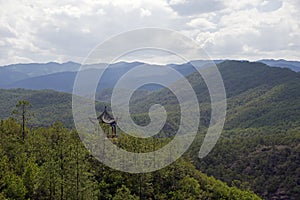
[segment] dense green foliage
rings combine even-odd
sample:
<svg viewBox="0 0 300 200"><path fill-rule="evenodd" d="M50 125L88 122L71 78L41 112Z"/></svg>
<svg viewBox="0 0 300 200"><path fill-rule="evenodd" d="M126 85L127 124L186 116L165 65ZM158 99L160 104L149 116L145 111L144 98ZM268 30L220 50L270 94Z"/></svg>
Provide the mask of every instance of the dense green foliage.
<svg viewBox="0 0 300 200"><path fill-rule="evenodd" d="M224 131L223 135L211 153L205 158L200 160L196 156L199 149L199 140L190 150L190 155L194 157L196 167L207 174L212 175L226 182L230 185L234 185L242 189L250 188L258 193L265 199L297 199L300 195L299 185L300 169L300 148L299 144L300 140L300 132L299 128L291 129L285 133L277 130L249 128L247 129L240 129Z"/></svg>
<svg viewBox="0 0 300 200"><path fill-rule="evenodd" d="M229 187L224 183L199 172L188 160L180 159L170 166L154 173L140 174L132 174L120 172L106 167L92 157L80 141L76 132L65 128L61 124L57 123L47 128L42 128L26 129L27 134L24 142L21 137L21 126L12 119L8 119L0 122L0 135L1 139L0 154L1 158L0 165L0 195L1 199L115 199L113 200L122 199L261 199L248 190L243 191L235 187ZM118 145L125 146L131 150L144 147L149 148L149 142L137 143L129 139L124 135L117 140Z"/></svg>
<svg viewBox="0 0 300 200"><path fill-rule="evenodd" d="M50 125L56 121L60 121L67 125L72 124L72 118L71 105L72 99L71 95L48 90L42 91L38 91L19 89L9 90L5 90L1 89L0 102L0 111L1 115L0 118L3 119L9 117L11 112L17 103L17 102L21 100L25 100L29 101L32 105L32 112L36 115L30 120L29 125L33 125L37 126L44 125Z"/></svg>

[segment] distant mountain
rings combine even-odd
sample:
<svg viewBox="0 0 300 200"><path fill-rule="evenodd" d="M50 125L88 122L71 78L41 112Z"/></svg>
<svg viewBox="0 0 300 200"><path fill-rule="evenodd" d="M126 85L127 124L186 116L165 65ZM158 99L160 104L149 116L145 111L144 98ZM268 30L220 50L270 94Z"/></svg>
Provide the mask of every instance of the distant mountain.
<svg viewBox="0 0 300 200"><path fill-rule="evenodd" d="M0 87L8 89L13 88L20 88L38 90L49 89L71 93L72 91L75 78L80 65L72 62L60 64L56 63L38 64L25 64L11 65L6 67L0 68L0 76L4 76L0 83ZM139 65L143 65L143 66L147 72L147 79L164 79L167 83L171 84L177 81L178 78L170 76L164 65L153 65L137 62L127 63L129 62L119 62L110 65L108 69L105 70L96 90L100 93L104 91L108 95L107 91L112 89L120 78L127 72ZM97 76L101 71L102 73L106 64L95 64L93 65L87 65L85 70L82 72L87 79L87 83L90 77ZM186 76L196 71L191 62L183 64L172 64L167 66L173 68L185 76ZM141 87L141 89L151 91L163 88L156 84L151 84ZM145 79L145 71L142 71L133 75L138 79ZM199 66L203 66L210 61L191 61L196 63ZM160 70L159 76L157 76L156 70ZM102 100L107 98L98 97Z"/></svg>
<svg viewBox="0 0 300 200"><path fill-rule="evenodd" d="M14 64L1 67L12 72L17 72L25 74L29 77L33 77L55 73L61 72L72 71L78 71L78 70L81 65L78 63L73 62L69 61L71 62L62 63L62 64L54 62L44 63L39 63L19 64Z"/></svg>
<svg viewBox="0 0 300 200"><path fill-rule="evenodd" d="M71 93L73 89L73 86L77 71L81 64L70 62L60 64L58 63L51 62L44 64L39 64L35 63L31 64L20 64L5 66L0 68L0 88L20 88L38 90L49 89ZM103 74L98 86L98 93L103 93L107 96L120 78L123 75L130 70L139 65L145 65L145 69L147 69L147 78L151 77L151 70L163 69L164 65L149 65L144 63L136 62L129 63L127 62L117 62L119 63L112 64ZM252 74L251 80L247 81L249 83L240 85L239 89L246 86L251 87L261 82L251 81L254 79L266 78L267 81L271 77L259 73L255 74L252 68L254 66L246 61L229 61L215 60L214 62L222 67L224 65L229 62L234 63L244 63L239 67L243 70L232 84L240 84L246 81L250 74ZM195 72L195 69L192 64L196 64L198 66L204 66L210 63L210 61L202 60L197 60L182 64L172 64L166 65L181 73L182 75L187 76ZM283 60L261 60L269 65L280 66L282 67L287 66L296 70L300 62L287 61ZM103 70L106 64L95 64L86 66L86 70L84 72L87 79L92 76L99 74L99 71ZM158 78L166 80L170 85L178 80L177 79L169 75L167 71L163 71ZM161 89L163 87L153 84L142 87L142 89L150 91ZM227 82L226 76L232 77L232 75L226 75L235 69L230 69L232 66L223 69L228 71L224 75ZM142 73L133 75L136 77L142 79L144 78L145 74L143 71ZM279 80L286 77L279 74L273 81ZM233 92L230 88L226 94L229 95ZM107 99L107 97L103 98L98 95L101 100ZM154 75L152 79L156 79Z"/></svg>
<svg viewBox="0 0 300 200"><path fill-rule="evenodd" d="M195 66L200 67L208 66L206 65L211 65L213 63L218 64L224 61L225 60L213 60L215 61L207 60L194 60L186 63L180 64L170 64L166 66L169 66L181 73L182 75L186 76L191 74L195 72L197 70L193 67Z"/></svg>
<svg viewBox="0 0 300 200"><path fill-rule="evenodd" d="M29 79L33 77L35 77L47 75L55 73L62 72L76 71L80 68L80 64L72 62L63 63L61 64L53 62L50 62L45 64L41 63L19 64L8 65L6 66L0 67L0 87L3 88L7 87L7 86L19 81Z"/></svg>
<svg viewBox="0 0 300 200"><path fill-rule="evenodd" d="M41 90L48 89L65 92L71 93L72 91L74 81L76 73L77 72L63 72L59 73L56 73L48 75L39 76L21 80L12 83L4 86L3 88L19 88L35 90Z"/></svg>
<svg viewBox="0 0 300 200"><path fill-rule="evenodd" d="M66 72L62 72L49 74L40 76L32 77L26 79L22 79L6 85L1 87L6 89L13 88L20 88L38 90L50 89L65 92L72 93L75 79L77 72L72 72L68 71ZM112 88L120 77L134 67L141 64L136 62L130 63L121 62L121 63L112 64L108 69L104 71L103 75L99 83L98 90L99 92L105 89ZM99 72L103 72L103 65L99 66L100 65L91 65L86 67L88 68L82 71L83 76L86 77L87 82L91 77L98 76Z"/></svg>
<svg viewBox="0 0 300 200"><path fill-rule="evenodd" d="M300 70L300 62L298 61L289 61L281 59L280 60L268 59L265 59L257 61L260 62L267 64L267 65L275 67L288 68L296 72L299 72Z"/></svg>
<svg viewBox="0 0 300 200"><path fill-rule="evenodd" d="M30 77L26 74L21 72L12 71L4 67L0 67L0 87L5 87L5 86L17 81L29 78Z"/></svg>

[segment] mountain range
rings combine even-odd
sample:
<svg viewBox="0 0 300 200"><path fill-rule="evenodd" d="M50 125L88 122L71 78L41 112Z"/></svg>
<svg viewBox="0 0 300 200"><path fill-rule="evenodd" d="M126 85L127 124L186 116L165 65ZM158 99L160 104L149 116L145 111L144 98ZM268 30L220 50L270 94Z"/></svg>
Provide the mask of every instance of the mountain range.
<svg viewBox="0 0 300 200"><path fill-rule="evenodd" d="M0 67L0 88L20 88L38 90L49 89L71 93L73 89L73 86L76 75L81 66L79 63L69 62L63 63L61 64L53 62L42 64L37 63L27 64L14 64ZM156 68L163 69L164 65L154 65L138 62L134 62L130 63L126 62L119 62L110 65L103 75L98 86L98 92L104 92L105 90L113 88L115 84L120 77L133 68L138 65L143 65L148 66L151 70L155 70ZM192 66L192 62L198 66L204 66L211 61L200 60L181 64L168 64L167 66L176 70L185 76L193 73L196 69ZM275 60L262 60L258 61L274 67L288 68L296 72L300 71L300 62L295 61ZM87 77L92 76L103 71L107 64L103 63L98 63L100 64L87 65L81 68L83 70ZM166 71L162 76L167 82L171 84L178 80L171 76L169 76ZM150 91L160 89L159 85L152 85L142 88ZM222 60L215 60L216 65L224 61ZM145 74L136 74L137 77L141 77Z"/></svg>
<svg viewBox="0 0 300 200"><path fill-rule="evenodd" d="M272 67L261 62L235 61L220 61L217 65L223 79L227 96L227 115L224 130L219 141L212 152L203 159L198 159L197 154L210 119L210 100L206 85L199 74L193 73L193 69L190 63L170 66L184 74L196 93L200 105L201 119L201 129L197 139L189 150L188 156L192 159L195 166L202 171L226 182L230 185L245 189L251 189L266 199L297 199L300 195L300 156L300 137L299 133L300 121L300 73L284 67ZM32 103L32 111L36 114L30 123L34 126L46 126L51 124L55 121L62 121L67 127L73 127L71 108L71 94L42 89L59 81L63 83L51 89L62 91L66 89L59 89L62 85L69 90L65 92L72 92L72 82L76 72L59 72L46 75L33 77L25 80L34 80L36 84L41 85L40 91L20 89L0 89L0 119L6 119L18 100L25 99ZM158 103L164 105L168 114L167 122L162 131L174 134L178 127L176 124L180 118L175 96L166 88L152 88L150 92L137 93L138 97L132 99L131 103L134 121L139 124L147 124L149 120L148 111L151 106ZM105 76L108 87L105 91L109 99L110 87L113 87L117 78L140 63L117 63ZM97 112L101 112L108 103L98 103L96 107ZM88 69L86 73L92 73L94 69ZM290 66L297 66L293 61ZM18 86L25 86L26 81ZM22 72L16 72L21 77ZM179 80L172 80L174 84Z"/></svg>

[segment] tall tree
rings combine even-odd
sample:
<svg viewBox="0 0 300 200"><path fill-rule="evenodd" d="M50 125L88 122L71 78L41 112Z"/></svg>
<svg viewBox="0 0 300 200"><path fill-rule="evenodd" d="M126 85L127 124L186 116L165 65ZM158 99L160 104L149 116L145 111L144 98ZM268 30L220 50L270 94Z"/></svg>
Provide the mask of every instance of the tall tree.
<svg viewBox="0 0 300 200"><path fill-rule="evenodd" d="M12 111L12 115L19 116L17 115L21 116L22 133L22 138L23 142L25 138L25 130L26 124L29 118L29 117L33 114L29 112L29 108L33 107L32 106L30 102L25 100L21 100L16 104L16 108Z"/></svg>

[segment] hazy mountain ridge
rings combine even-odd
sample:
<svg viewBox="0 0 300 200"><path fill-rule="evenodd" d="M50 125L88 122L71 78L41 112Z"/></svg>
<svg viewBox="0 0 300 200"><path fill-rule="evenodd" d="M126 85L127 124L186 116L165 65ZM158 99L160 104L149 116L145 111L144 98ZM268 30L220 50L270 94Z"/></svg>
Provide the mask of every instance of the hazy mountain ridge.
<svg viewBox="0 0 300 200"><path fill-rule="evenodd" d="M70 62L62 63L51 62L45 63L38 63L18 64L13 64L5 66L2 67L13 72L19 72L25 74L26 74L30 77L34 77L44 75L61 72L72 71L78 71L79 67L80 69L80 64L78 63L73 62L69 61Z"/></svg>
<svg viewBox="0 0 300 200"><path fill-rule="evenodd" d="M267 64L267 65L275 67L288 68L296 72L299 72L300 70L300 62L298 61L289 61L282 59L277 60L271 59L265 59L257 61L260 62Z"/></svg>
<svg viewBox="0 0 300 200"><path fill-rule="evenodd" d="M36 89L40 90L47 89L53 89L59 91L67 92L71 93L76 74L81 65L79 63L71 62L62 63L50 62L48 63L16 64L0 67L0 88L13 88ZM138 62L134 62L130 63L126 62L118 62L110 65L108 70L105 73L104 79L99 85L99 91L113 88L117 80L124 74L138 65L145 65L150 66L149 64ZM176 70L185 76L192 74L195 70L191 63L193 63L200 67L212 61L198 60L199 61L192 61L181 64L170 64L166 65ZM275 60L269 60L260 60L260 62L265 63L271 66L286 68L289 68L295 71L300 71L300 62L295 61ZM102 70L108 64L102 63L96 64L86 65L85 70L97 69ZM148 90L156 90L162 88L155 86L145 88ZM164 78L171 82L178 81L166 75ZM216 65L224 61L222 60L215 60ZM163 67L163 65L153 65L153 67Z"/></svg>

